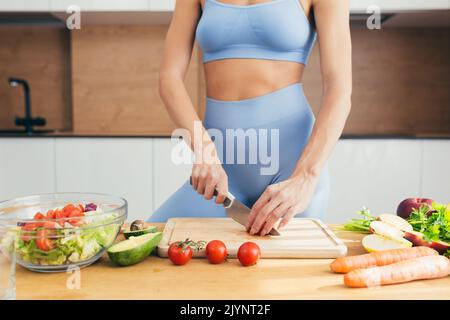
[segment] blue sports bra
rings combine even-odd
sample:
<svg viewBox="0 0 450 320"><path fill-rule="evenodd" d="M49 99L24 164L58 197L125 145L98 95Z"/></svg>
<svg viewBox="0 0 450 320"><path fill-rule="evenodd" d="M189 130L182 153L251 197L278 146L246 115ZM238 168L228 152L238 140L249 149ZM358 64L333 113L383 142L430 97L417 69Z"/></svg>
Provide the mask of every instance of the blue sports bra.
<svg viewBox="0 0 450 320"><path fill-rule="evenodd" d="M274 0L257 4L244 6L224 3L217 0L206 0L201 17L196 30L196 38L203 52L203 62L234 58L247 58L290 61L306 64L317 35L298 0Z"/></svg>

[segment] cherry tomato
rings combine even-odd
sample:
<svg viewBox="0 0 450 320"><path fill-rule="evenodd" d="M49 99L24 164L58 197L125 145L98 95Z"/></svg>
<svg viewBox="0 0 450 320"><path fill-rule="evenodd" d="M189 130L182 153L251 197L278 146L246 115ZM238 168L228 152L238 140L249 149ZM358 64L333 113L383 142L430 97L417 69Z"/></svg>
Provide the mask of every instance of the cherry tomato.
<svg viewBox="0 0 450 320"><path fill-rule="evenodd" d="M46 229L55 229L59 227L57 226L59 226L57 222L51 221L46 221L43 223L43 227Z"/></svg>
<svg viewBox="0 0 450 320"><path fill-rule="evenodd" d="M55 211L51 209L47 211L46 216L47 219L54 219L55 217Z"/></svg>
<svg viewBox="0 0 450 320"><path fill-rule="evenodd" d="M32 219L37 220L41 220L45 218L45 217L41 212L37 212L34 216L34 218Z"/></svg>
<svg viewBox="0 0 450 320"><path fill-rule="evenodd" d="M37 233L36 244L39 249L43 251L49 251L53 249L54 247L54 242L49 238L50 236L51 231L46 229L41 229L37 231Z"/></svg>
<svg viewBox="0 0 450 320"><path fill-rule="evenodd" d="M222 263L226 260L227 254L227 249L225 245L222 241L218 240L211 240L207 245L205 251L206 256L208 260L211 264L218 264Z"/></svg>
<svg viewBox="0 0 450 320"><path fill-rule="evenodd" d="M65 217L69 216L69 215L72 211L73 209L74 211L75 207L73 204L67 204L62 210L64 214Z"/></svg>
<svg viewBox="0 0 450 320"><path fill-rule="evenodd" d="M168 250L168 255L170 260L176 265L184 265L189 262L192 258L193 252L191 247L185 242L176 242L171 244Z"/></svg>
<svg viewBox="0 0 450 320"><path fill-rule="evenodd" d="M239 247L237 255L240 262L243 266L250 266L256 264L260 258L260 249L258 245L252 242L245 242Z"/></svg>
<svg viewBox="0 0 450 320"><path fill-rule="evenodd" d="M21 239L25 241L29 241L31 237L32 236L33 236L38 226L36 223L24 223L26 224L21 227L23 235L20 236Z"/></svg>
<svg viewBox="0 0 450 320"><path fill-rule="evenodd" d="M82 217L86 216L85 215L79 208L75 208L70 212L69 217L75 217L75 219L69 219L68 222L74 226L80 226L83 222Z"/></svg>

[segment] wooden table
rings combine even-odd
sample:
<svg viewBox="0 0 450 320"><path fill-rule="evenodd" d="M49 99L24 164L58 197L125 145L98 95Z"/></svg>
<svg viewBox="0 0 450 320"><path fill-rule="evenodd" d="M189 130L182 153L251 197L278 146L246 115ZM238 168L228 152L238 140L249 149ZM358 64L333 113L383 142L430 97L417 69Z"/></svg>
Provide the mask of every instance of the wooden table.
<svg viewBox="0 0 450 320"><path fill-rule="evenodd" d="M353 299L450 299L450 277L435 280L419 281L404 284L366 289L351 289L343 286L343 275L333 274L329 269L330 259L263 259L255 266L242 268L237 260L230 260L220 265L211 265L204 259L194 259L183 267L174 266L168 260L153 256L134 266L126 267L114 267L105 254L97 263L81 270L80 277L80 288L68 289L67 283L75 284L73 275L66 273L45 274L35 273L18 266L17 273L17 299ZM345 242L349 250L349 255L359 254L365 252L360 244L361 234L338 230L333 226L337 236Z"/></svg>

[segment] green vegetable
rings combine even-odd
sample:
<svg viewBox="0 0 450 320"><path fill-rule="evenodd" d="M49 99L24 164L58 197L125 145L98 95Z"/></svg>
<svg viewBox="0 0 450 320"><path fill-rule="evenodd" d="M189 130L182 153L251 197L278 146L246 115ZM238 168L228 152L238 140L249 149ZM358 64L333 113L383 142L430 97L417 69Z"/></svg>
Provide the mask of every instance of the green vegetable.
<svg viewBox="0 0 450 320"><path fill-rule="evenodd" d="M110 247L107 252L109 257L111 261L118 265L123 266L127 266L132 265L138 263L142 261L151 254L153 250L157 247L162 238L162 232L157 232L155 233L151 233L145 234L141 236L135 237L131 237L127 240L118 243Z"/></svg>
<svg viewBox="0 0 450 320"><path fill-rule="evenodd" d="M93 257L113 243L120 229L120 224L116 222L117 217L114 213L105 218L95 217L95 213L89 217L87 213L89 223L80 228L66 229L55 229L54 242L54 249L49 251L42 251L37 247L35 238L25 241L17 236L16 245L16 251L18 259L27 263L42 265L61 265L75 263L87 260Z"/></svg>
<svg viewBox="0 0 450 320"><path fill-rule="evenodd" d="M436 203L432 203L433 212L427 216L428 208L425 206L420 207L419 210L414 209L408 221L412 225L414 230L423 233L426 241L439 241L450 242L450 206ZM450 250L444 255L450 257Z"/></svg>
<svg viewBox="0 0 450 320"><path fill-rule="evenodd" d="M125 238L128 239L133 236L135 237L143 235L149 233L153 233L157 232L157 227L155 226L150 226L144 229L124 231L123 233Z"/></svg>
<svg viewBox="0 0 450 320"><path fill-rule="evenodd" d="M370 210L364 207L357 213L363 217L361 218L356 218L352 219L343 226L343 229L348 231L352 231L364 233L370 233L370 223L376 219L370 212Z"/></svg>

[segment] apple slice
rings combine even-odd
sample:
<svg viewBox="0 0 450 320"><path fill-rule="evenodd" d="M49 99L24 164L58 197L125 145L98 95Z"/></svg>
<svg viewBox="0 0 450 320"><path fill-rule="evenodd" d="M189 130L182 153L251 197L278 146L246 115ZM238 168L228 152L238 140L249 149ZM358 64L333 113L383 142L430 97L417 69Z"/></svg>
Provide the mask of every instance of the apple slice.
<svg viewBox="0 0 450 320"><path fill-rule="evenodd" d="M372 232L377 234L404 244L407 245L411 243L411 242L405 239L404 236L404 232L389 224L381 221L374 221L370 223L370 228Z"/></svg>
<svg viewBox="0 0 450 320"><path fill-rule="evenodd" d="M400 249L405 248L412 247L412 243L408 241L400 242L381 236L377 234L366 235L362 240L362 245L367 252L384 251L382 250Z"/></svg>
<svg viewBox="0 0 450 320"><path fill-rule="evenodd" d="M450 250L450 243L449 243L442 241L426 241L423 233L415 231L407 231L409 232L405 232L404 238L408 240L414 244L414 246L425 246L434 249L440 253L438 254L443 254Z"/></svg>
<svg viewBox="0 0 450 320"><path fill-rule="evenodd" d="M384 222L393 226L402 231L412 231L413 229L412 225L410 224L404 219L396 215L390 214L382 214L378 216L377 220L380 221Z"/></svg>
<svg viewBox="0 0 450 320"><path fill-rule="evenodd" d="M430 247L431 244L432 243L425 240L423 233L415 231L407 231L409 232L405 232L404 237L406 239L413 243L414 246L425 246Z"/></svg>

